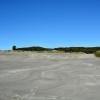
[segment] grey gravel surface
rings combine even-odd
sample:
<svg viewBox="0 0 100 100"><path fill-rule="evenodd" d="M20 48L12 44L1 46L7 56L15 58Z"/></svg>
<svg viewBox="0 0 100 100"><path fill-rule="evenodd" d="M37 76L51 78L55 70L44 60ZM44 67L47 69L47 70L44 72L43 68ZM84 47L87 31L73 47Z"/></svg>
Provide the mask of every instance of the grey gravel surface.
<svg viewBox="0 0 100 100"><path fill-rule="evenodd" d="M43 53L23 52L0 52L0 100L100 100L100 58L96 58L93 54L71 53L64 53L60 54L52 53Z"/></svg>

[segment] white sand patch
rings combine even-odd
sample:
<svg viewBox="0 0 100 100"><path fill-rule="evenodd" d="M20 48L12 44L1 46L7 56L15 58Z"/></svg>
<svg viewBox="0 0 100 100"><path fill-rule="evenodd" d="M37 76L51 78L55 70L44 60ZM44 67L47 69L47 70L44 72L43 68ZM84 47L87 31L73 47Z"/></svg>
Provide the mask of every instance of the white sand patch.
<svg viewBox="0 0 100 100"><path fill-rule="evenodd" d="M0 56L0 100L91 100L92 97L93 99L94 100L99 100L100 98L100 94L99 96L100 90L100 60L95 57L92 54L72 53L57 54L53 53L44 53L24 52L13 52L15 53L9 52L3 52Z"/></svg>

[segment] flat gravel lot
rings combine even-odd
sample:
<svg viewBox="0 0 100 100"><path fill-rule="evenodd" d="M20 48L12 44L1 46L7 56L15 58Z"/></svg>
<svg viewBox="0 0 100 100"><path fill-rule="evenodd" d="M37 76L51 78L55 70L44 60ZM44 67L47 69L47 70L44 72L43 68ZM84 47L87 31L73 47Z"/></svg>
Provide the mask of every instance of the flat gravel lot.
<svg viewBox="0 0 100 100"><path fill-rule="evenodd" d="M96 58L93 54L71 53L64 53L60 54L54 53L45 53L25 52L0 52L0 100L100 100L100 58Z"/></svg>

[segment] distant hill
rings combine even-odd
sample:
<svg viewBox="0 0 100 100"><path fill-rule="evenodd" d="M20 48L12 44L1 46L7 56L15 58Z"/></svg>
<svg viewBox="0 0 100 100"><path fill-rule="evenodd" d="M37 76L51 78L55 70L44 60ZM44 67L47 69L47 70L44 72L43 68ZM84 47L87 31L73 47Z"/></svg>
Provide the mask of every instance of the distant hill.
<svg viewBox="0 0 100 100"><path fill-rule="evenodd" d="M33 46L35 47L29 47L17 48L14 50L18 50L27 51L46 51L51 50L51 49L38 46Z"/></svg>
<svg viewBox="0 0 100 100"><path fill-rule="evenodd" d="M13 50L27 51L53 51L53 50L57 51L70 52L83 52L88 54L91 53L95 53L95 52L100 50L100 47L65 47L51 48L46 48L38 46L34 46L32 47L28 47L16 48Z"/></svg>

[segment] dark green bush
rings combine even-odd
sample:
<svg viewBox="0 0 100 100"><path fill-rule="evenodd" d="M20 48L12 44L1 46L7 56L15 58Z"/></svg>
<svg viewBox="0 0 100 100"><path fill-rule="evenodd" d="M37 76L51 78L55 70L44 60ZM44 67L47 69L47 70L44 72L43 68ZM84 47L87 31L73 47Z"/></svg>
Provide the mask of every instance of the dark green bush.
<svg viewBox="0 0 100 100"><path fill-rule="evenodd" d="M95 54L96 57L100 57L100 51L96 51Z"/></svg>

